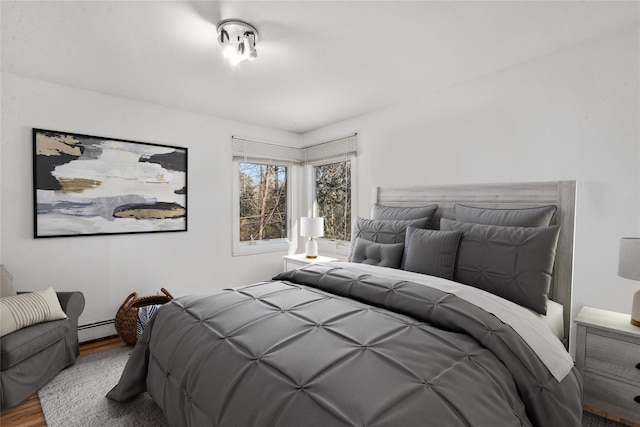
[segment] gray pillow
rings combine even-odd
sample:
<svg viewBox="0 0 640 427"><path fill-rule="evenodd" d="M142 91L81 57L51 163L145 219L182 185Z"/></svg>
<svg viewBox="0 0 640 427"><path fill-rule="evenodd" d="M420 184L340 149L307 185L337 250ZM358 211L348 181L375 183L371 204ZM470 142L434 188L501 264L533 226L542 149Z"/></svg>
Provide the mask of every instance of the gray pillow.
<svg viewBox="0 0 640 427"><path fill-rule="evenodd" d="M384 267L399 268L400 266L404 249L404 243L390 244L376 243L361 238L357 238L355 244L352 259L352 263L360 263Z"/></svg>
<svg viewBox="0 0 640 427"><path fill-rule="evenodd" d="M458 231L425 230L408 227L406 233L405 247L402 266L404 270L421 273L453 280L456 257L460 240L463 233Z"/></svg>
<svg viewBox="0 0 640 427"><path fill-rule="evenodd" d="M460 242L453 280L485 290L542 314L546 314L546 305L550 286L559 231L559 226L533 228L527 227L508 227L466 223L441 219L441 230L458 230L464 233Z"/></svg>
<svg viewBox="0 0 640 427"><path fill-rule="evenodd" d="M432 219L439 205L435 204L426 206L416 207L397 207L385 206L377 204L374 204L372 208L372 213L371 215L372 219L385 220L409 220L425 218Z"/></svg>
<svg viewBox="0 0 640 427"><path fill-rule="evenodd" d="M513 209L503 209L475 207L461 204L454 205L455 221L492 225L522 227L548 227L557 209L556 205L549 205L531 208Z"/></svg>
<svg viewBox="0 0 640 427"><path fill-rule="evenodd" d="M413 220L404 220L400 221L388 220L374 220L358 217L353 225L351 237L352 244L348 259L351 262L356 239L359 237L372 242L381 243L404 243L406 234L405 231L408 226L412 226L418 228L427 228L429 220L429 218L424 218Z"/></svg>

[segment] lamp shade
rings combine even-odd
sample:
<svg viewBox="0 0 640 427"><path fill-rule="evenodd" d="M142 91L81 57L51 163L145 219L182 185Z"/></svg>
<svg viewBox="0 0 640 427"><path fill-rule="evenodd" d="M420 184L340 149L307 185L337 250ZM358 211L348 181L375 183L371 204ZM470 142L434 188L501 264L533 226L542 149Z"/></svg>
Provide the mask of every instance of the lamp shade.
<svg viewBox="0 0 640 427"><path fill-rule="evenodd" d="M300 235L304 237L318 237L323 236L324 232L324 218L320 217L300 217Z"/></svg>
<svg viewBox="0 0 640 427"><path fill-rule="evenodd" d="M620 240L619 253L619 258L618 275L621 277L633 280L640 281L640 238L623 238Z"/></svg>

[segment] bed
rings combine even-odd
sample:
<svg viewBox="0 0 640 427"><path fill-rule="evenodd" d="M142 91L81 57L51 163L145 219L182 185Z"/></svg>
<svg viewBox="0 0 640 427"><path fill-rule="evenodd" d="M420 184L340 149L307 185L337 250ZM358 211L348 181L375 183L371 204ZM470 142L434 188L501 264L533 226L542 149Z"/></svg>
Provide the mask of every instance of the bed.
<svg viewBox="0 0 640 427"><path fill-rule="evenodd" d="M118 384L107 394L110 399L124 402L148 390L173 426L581 426L582 382L565 347L570 316L575 181L540 183L375 188L372 216L354 221L350 262L321 263L282 273L271 280L206 295L191 295L175 299L158 310L135 347Z"/></svg>

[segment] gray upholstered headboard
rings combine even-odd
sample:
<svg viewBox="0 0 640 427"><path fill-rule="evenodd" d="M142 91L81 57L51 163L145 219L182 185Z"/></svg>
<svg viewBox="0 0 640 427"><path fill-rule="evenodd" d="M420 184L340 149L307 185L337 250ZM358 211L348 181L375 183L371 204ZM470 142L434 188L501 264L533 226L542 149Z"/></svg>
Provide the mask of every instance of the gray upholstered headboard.
<svg viewBox="0 0 640 427"><path fill-rule="evenodd" d="M564 306L564 324L565 342L567 342L570 328L572 299L572 282L575 213L576 181L555 181L549 182L508 183L486 184L419 186L391 188L374 187L373 202L388 206L418 206L436 203L439 207L434 220L434 228L439 228L440 218L454 218L454 205L458 203L491 208L519 208L553 204L559 207L552 222L560 226L560 232L556 255L550 298Z"/></svg>

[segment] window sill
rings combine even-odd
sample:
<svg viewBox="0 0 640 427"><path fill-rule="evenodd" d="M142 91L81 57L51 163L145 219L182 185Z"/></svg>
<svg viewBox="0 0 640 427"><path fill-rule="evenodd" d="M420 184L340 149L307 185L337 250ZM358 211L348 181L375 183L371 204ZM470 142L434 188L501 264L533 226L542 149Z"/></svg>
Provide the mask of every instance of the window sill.
<svg viewBox="0 0 640 427"><path fill-rule="evenodd" d="M242 256L256 254L275 252L285 252L289 251L290 246L289 242L285 240L274 242L257 242L253 244L247 243L240 243L234 244L232 256Z"/></svg>

